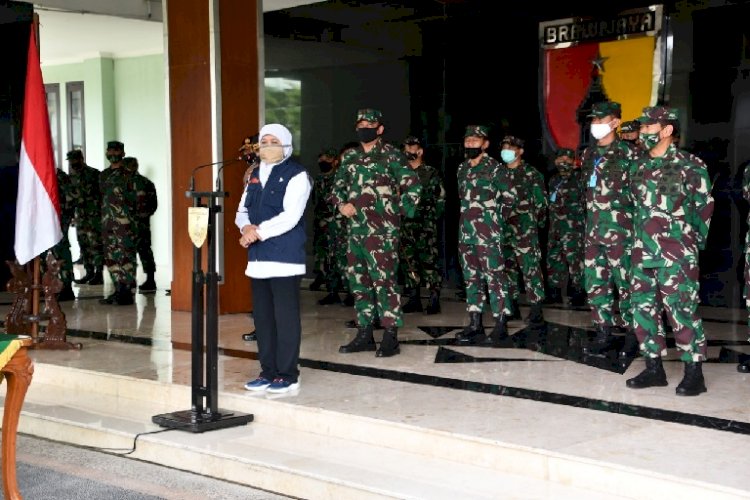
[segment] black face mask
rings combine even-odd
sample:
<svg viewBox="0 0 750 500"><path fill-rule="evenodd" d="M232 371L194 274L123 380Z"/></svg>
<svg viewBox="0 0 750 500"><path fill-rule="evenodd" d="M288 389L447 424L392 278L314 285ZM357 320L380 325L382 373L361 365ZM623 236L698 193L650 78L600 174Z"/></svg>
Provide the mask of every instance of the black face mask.
<svg viewBox="0 0 750 500"><path fill-rule="evenodd" d="M116 163L120 161L124 158L124 155L121 154L117 155L113 155L108 155L106 159L112 163Z"/></svg>
<svg viewBox="0 0 750 500"><path fill-rule="evenodd" d="M358 138L361 143L369 143L374 141L378 136L377 132L377 128L357 128L356 131Z"/></svg>
<svg viewBox="0 0 750 500"><path fill-rule="evenodd" d="M418 154L416 153L410 153L409 152L405 153L406 156L409 161L413 161L417 160L418 156Z"/></svg>
<svg viewBox="0 0 750 500"><path fill-rule="evenodd" d="M327 173L332 170L333 165L331 162L321 161L317 163L322 173Z"/></svg>
<svg viewBox="0 0 750 500"><path fill-rule="evenodd" d="M470 160L474 159L478 157L482 154L482 149L478 147L474 148L464 148L464 156L465 158Z"/></svg>

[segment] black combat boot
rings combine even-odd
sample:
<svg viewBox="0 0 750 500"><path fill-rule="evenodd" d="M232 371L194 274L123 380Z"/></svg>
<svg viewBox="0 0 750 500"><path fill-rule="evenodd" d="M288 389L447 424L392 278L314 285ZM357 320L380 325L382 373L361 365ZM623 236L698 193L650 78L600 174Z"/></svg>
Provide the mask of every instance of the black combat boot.
<svg viewBox="0 0 750 500"><path fill-rule="evenodd" d="M88 283L89 279L90 281L94 275L95 271L93 266L87 266L89 265L85 266L85 275L78 279L74 279L75 284L84 284Z"/></svg>
<svg viewBox="0 0 750 500"><path fill-rule="evenodd" d="M383 336L382 341L376 352L376 357L390 357L400 353L400 349L397 337L397 326L386 327Z"/></svg>
<svg viewBox="0 0 750 500"><path fill-rule="evenodd" d="M522 318L520 308L517 299L513 299L511 302L511 307L510 305L511 312L508 316L508 320L519 320Z"/></svg>
<svg viewBox="0 0 750 500"><path fill-rule="evenodd" d="M102 304L114 304L116 295L116 293L113 293L108 296L101 299L99 299L99 303Z"/></svg>
<svg viewBox="0 0 750 500"><path fill-rule="evenodd" d="M638 353L639 349L639 343L633 331L632 330L628 330L625 335L624 343L622 347L618 353L618 357L621 359L633 357Z"/></svg>
<svg viewBox="0 0 750 500"><path fill-rule="evenodd" d="M91 285L101 285L104 283L102 271L102 267L95 267L93 275L87 280L86 284Z"/></svg>
<svg viewBox="0 0 750 500"><path fill-rule="evenodd" d="M242 335L242 339L245 341L257 341L256 329L252 331Z"/></svg>
<svg viewBox="0 0 750 500"><path fill-rule="evenodd" d="M353 307L355 303L354 298L354 296L350 293L352 292L347 292L347 294L345 297L342 302L342 306L349 307Z"/></svg>
<svg viewBox="0 0 750 500"><path fill-rule="evenodd" d="M154 293L157 289L156 284L154 278L154 273L150 271L147 275L147 279L140 285L138 287L139 292L144 294L149 293Z"/></svg>
<svg viewBox="0 0 750 500"><path fill-rule="evenodd" d="M129 286L127 285L118 285L117 291L115 292L114 303L117 305L130 305L134 304L134 300L133 295Z"/></svg>
<svg viewBox="0 0 750 500"><path fill-rule="evenodd" d="M71 285L69 284L64 286L62 290L57 294L57 301L59 302L75 300L76 298Z"/></svg>
<svg viewBox="0 0 750 500"><path fill-rule="evenodd" d="M637 389L660 386L667 386L668 382L666 376L662 363L662 359L659 357L656 358L646 357L645 362L646 368L638 375L626 381L627 387Z"/></svg>
<svg viewBox="0 0 750 500"><path fill-rule="evenodd" d="M586 298L587 300L586 292L582 288L578 287L574 287L570 296L570 300L569 304L573 307L584 307L586 304Z"/></svg>
<svg viewBox="0 0 750 500"><path fill-rule="evenodd" d="M409 300L402 306L402 313L423 312L423 306L421 302L420 292L419 287L414 289L410 289L406 290L406 294Z"/></svg>
<svg viewBox="0 0 750 500"><path fill-rule="evenodd" d="M676 388L676 394L683 396L696 396L707 391L702 370L702 362L686 362L684 365L684 376L682 380Z"/></svg>
<svg viewBox="0 0 750 500"><path fill-rule="evenodd" d="M338 304L342 301L341 300L337 292L331 292L323 298L318 301L319 306L320 305L325 305Z"/></svg>
<svg viewBox="0 0 750 500"><path fill-rule="evenodd" d="M549 288L545 296L543 303L548 305L555 304L563 304L562 292L561 288Z"/></svg>
<svg viewBox="0 0 750 500"><path fill-rule="evenodd" d="M461 332L457 333L455 337L458 343L465 344L475 344L482 343L486 338L482 321L482 312L470 312L469 314L470 320L469 325L462 330Z"/></svg>
<svg viewBox="0 0 750 500"><path fill-rule="evenodd" d="M320 291L325 282L325 280L322 272L316 272L316 276L312 283L309 286L309 290L312 291Z"/></svg>
<svg viewBox="0 0 750 500"><path fill-rule="evenodd" d="M351 353L367 351L375 351L377 348L373 335L373 327L372 325L364 327L360 326L354 339L349 343L339 347L339 353Z"/></svg>
<svg viewBox="0 0 750 500"><path fill-rule="evenodd" d="M525 320L526 323L530 325L540 325L544 324L544 319L542 309L542 304L539 302L535 302L530 305L530 310L529 314Z"/></svg>
<svg viewBox="0 0 750 500"><path fill-rule="evenodd" d="M750 357L740 361L737 366L737 371L741 373L750 373Z"/></svg>
<svg viewBox="0 0 750 500"><path fill-rule="evenodd" d="M612 334L610 325L597 325L595 337L591 340L583 347L583 351L585 354L598 355L605 352L609 349L614 338Z"/></svg>
<svg viewBox="0 0 750 500"><path fill-rule="evenodd" d="M428 301L428 305L425 312L429 315L437 314L441 312L440 299L440 290L437 288L430 288L430 296Z"/></svg>
<svg viewBox="0 0 750 500"><path fill-rule="evenodd" d="M492 346L497 347L501 345L505 340L510 339L507 330L507 320L506 315L502 314L495 318L495 324L490 334L484 343Z"/></svg>

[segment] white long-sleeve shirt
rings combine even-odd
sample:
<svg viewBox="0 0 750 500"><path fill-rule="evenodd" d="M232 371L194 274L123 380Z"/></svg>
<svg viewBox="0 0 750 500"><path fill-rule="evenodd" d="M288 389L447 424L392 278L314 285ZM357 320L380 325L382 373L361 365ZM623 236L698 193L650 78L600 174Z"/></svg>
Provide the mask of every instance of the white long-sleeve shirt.
<svg viewBox="0 0 750 500"><path fill-rule="evenodd" d="M287 185L283 201L283 211L258 225L257 233L263 241L280 235L292 229L303 216L312 187L308 174L303 171L291 178ZM304 275L306 271L306 265L272 261L248 261L245 273L248 277L259 279ZM241 197L235 219L235 223L241 232L243 227L255 223L250 221L245 203L247 191ZM272 167L262 163L259 167L259 180L264 188L270 175Z"/></svg>

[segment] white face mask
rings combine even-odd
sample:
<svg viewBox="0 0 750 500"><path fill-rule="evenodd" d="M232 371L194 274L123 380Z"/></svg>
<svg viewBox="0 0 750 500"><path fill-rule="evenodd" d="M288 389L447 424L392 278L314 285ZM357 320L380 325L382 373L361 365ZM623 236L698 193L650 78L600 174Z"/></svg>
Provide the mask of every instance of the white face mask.
<svg viewBox="0 0 750 500"><path fill-rule="evenodd" d="M592 123L590 128L591 134L596 140L600 140L606 136L611 132L610 123L602 123L594 124Z"/></svg>

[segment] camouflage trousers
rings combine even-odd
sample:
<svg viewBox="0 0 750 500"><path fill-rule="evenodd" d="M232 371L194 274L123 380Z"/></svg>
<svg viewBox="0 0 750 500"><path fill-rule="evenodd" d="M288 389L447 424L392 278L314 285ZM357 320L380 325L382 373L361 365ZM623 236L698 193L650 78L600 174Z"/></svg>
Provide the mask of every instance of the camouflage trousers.
<svg viewBox="0 0 750 500"><path fill-rule="evenodd" d="M748 327L750 327L750 232L749 230L746 236L745 249L744 287L744 295L746 299L746 308L748 315Z"/></svg>
<svg viewBox="0 0 750 500"><path fill-rule="evenodd" d="M466 300L468 312L482 312L486 300L485 289L486 284L491 309L494 317L499 317L506 308L506 295L504 275L504 261L498 244L471 244L459 243L458 247L464 279L466 286Z"/></svg>
<svg viewBox="0 0 750 500"><path fill-rule="evenodd" d="M524 281L527 299L531 303L541 302L545 298L544 283L541 266L542 262L541 250L535 228L533 231L518 235L514 238L506 240L502 247L502 254L505 261L505 272L507 279L508 297L516 301L519 295L519 272ZM510 314L510 308L505 311Z"/></svg>
<svg viewBox="0 0 750 500"><path fill-rule="evenodd" d="M654 358L666 355L667 349L665 334L661 319L662 306L673 329L677 347L682 351L681 360L687 362L705 361L707 352L707 346L701 318L697 313L699 282L699 269L696 261L683 261L670 266L658 268L644 268L637 266L633 268L632 302L634 330L644 356Z"/></svg>
<svg viewBox="0 0 750 500"><path fill-rule="evenodd" d="M152 249L152 245L150 221L138 223L138 234L137 253L140 258L143 272L148 273L156 273L156 265Z"/></svg>
<svg viewBox="0 0 750 500"><path fill-rule="evenodd" d="M76 232L83 262L86 268L94 267L101 268L103 261L102 233L100 223L86 219L78 219L76 227Z"/></svg>
<svg viewBox="0 0 750 500"><path fill-rule="evenodd" d="M405 288L414 289L424 286L430 289L440 288L442 280L438 270L438 252L437 229L434 222L420 221L416 224L410 223L403 228L400 244L400 255L399 260L401 267L400 271L403 277Z"/></svg>
<svg viewBox="0 0 750 500"><path fill-rule="evenodd" d="M59 276L64 288L71 286L73 281L73 269L72 258L70 250L70 244L68 236L68 228L63 228L63 239L48 251L51 251L55 259L63 261L60 268ZM43 273L46 268L46 258L47 252L43 252L40 256L41 272Z"/></svg>
<svg viewBox="0 0 750 500"><path fill-rule="evenodd" d="M313 271L317 273L321 272L325 273L329 252L329 225L323 221L315 220L313 227L313 248L314 264Z"/></svg>
<svg viewBox="0 0 750 500"><path fill-rule="evenodd" d="M548 243L547 263L548 285L553 288L561 288L569 277L572 286L576 288L582 288L584 267L583 262L583 232L560 232L550 231Z"/></svg>
<svg viewBox="0 0 750 500"><path fill-rule="evenodd" d="M617 288L619 299L619 309L622 324L617 325L627 328L631 328L632 319L630 303L630 249L626 249L621 245L615 245L609 246L596 244L586 245L585 252L584 277L588 299L592 314L592 320L595 325L612 326L615 322L613 285Z"/></svg>
<svg viewBox="0 0 750 500"><path fill-rule="evenodd" d="M399 241L397 237L386 235L350 235L347 256L350 291L354 297L357 322L360 326L370 326L376 316L380 317L382 327L403 326L403 321L396 272L398 268L398 247Z"/></svg>
<svg viewBox="0 0 750 500"><path fill-rule="evenodd" d="M346 279L347 267L348 267L347 260L348 236L345 232L346 228L336 223L332 223L327 226L327 235L325 243L326 247L326 253L324 261L324 273L327 286L329 292L348 291L348 280Z"/></svg>
<svg viewBox="0 0 750 500"><path fill-rule="evenodd" d="M108 223L103 225L104 259L104 265L106 265L114 286L123 285L130 287L135 286L135 279L137 252L137 235L133 234L131 224Z"/></svg>

